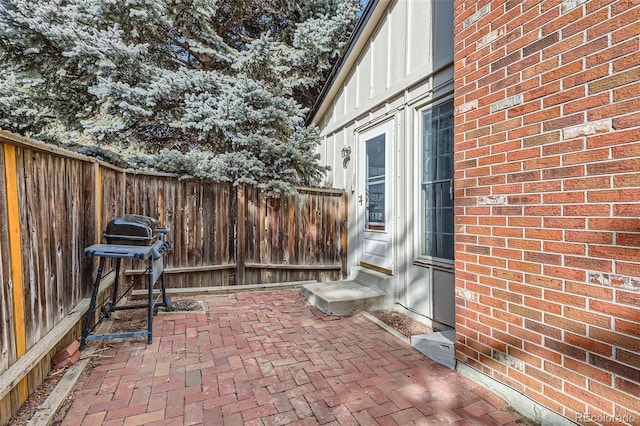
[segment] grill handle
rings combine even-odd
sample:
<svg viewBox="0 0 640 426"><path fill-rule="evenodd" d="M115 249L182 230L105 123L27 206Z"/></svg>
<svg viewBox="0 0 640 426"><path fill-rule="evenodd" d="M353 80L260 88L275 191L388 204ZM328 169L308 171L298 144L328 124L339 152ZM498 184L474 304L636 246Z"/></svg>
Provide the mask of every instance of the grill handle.
<svg viewBox="0 0 640 426"><path fill-rule="evenodd" d="M171 246L170 242L166 241L162 242L160 242L153 246L152 251L154 260L155 259L157 259L161 257L162 253L163 253L168 250Z"/></svg>

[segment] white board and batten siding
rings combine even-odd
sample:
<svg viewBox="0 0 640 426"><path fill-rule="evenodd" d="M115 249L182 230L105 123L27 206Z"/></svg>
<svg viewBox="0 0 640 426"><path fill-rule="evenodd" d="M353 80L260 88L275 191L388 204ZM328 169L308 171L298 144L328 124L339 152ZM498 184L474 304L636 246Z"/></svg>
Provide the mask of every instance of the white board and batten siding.
<svg viewBox="0 0 640 426"><path fill-rule="evenodd" d="M323 142L319 149L322 164L332 166L324 184L334 187L346 189L349 195L349 225L348 257L350 267L359 264L359 236L356 224L361 223L362 210L358 204L358 197L363 191L358 162L362 157L359 135L391 120L394 126L392 167L393 225L393 271L396 301L430 318L434 317L432 277L441 275L442 270L434 270L428 265L415 266L421 250L421 207L420 188L422 147L420 111L435 100L451 95L453 88L453 0L379 0L373 12L337 74L330 89L316 111L313 121L321 130ZM344 147L351 147L350 161L345 162L341 154ZM452 312L444 312L444 323L453 324L453 303Z"/></svg>

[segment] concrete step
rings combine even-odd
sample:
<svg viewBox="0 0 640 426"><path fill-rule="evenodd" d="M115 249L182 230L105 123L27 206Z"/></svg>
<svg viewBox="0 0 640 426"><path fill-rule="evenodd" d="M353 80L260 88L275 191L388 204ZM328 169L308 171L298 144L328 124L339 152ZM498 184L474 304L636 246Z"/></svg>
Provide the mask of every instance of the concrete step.
<svg viewBox="0 0 640 426"><path fill-rule="evenodd" d="M301 286L301 290L304 297L311 303L325 313L332 315L343 316L347 316L351 315L355 312L363 310L369 310L382 309L390 303L390 299L388 294L375 288L372 288L351 280L344 281L325 282L305 284Z"/></svg>
<svg viewBox="0 0 640 426"><path fill-rule="evenodd" d="M354 281L368 287L374 288L386 293L392 294L393 288L394 277L371 269L358 266L353 266L350 278Z"/></svg>
<svg viewBox="0 0 640 426"><path fill-rule="evenodd" d="M410 341L412 346L431 359L450 368L455 368L455 330L451 329L432 333L412 336Z"/></svg>

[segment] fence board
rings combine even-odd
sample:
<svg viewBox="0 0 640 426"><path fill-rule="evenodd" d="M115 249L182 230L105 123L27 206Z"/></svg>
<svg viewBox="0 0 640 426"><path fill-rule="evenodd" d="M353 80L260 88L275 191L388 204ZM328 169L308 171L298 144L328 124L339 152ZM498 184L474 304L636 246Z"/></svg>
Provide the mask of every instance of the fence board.
<svg viewBox="0 0 640 426"><path fill-rule="evenodd" d="M16 360L16 352L14 330L13 317L12 313L13 309L12 300L13 296L10 285L10 275L8 229L7 218L6 189L4 169L4 146L0 145L0 164L3 165L0 169L0 374L8 369Z"/></svg>
<svg viewBox="0 0 640 426"><path fill-rule="evenodd" d="M100 225L99 229L104 232L109 221L115 217L125 214L125 189L126 175L120 172L102 167L101 172L102 181L101 185L102 189L102 208L100 212Z"/></svg>

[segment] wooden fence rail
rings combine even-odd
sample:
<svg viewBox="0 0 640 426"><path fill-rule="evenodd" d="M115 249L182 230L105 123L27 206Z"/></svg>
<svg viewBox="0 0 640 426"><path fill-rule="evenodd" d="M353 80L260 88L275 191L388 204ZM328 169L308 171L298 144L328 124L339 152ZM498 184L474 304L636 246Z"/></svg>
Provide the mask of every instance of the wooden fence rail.
<svg viewBox="0 0 640 426"><path fill-rule="evenodd" d="M4 424L26 399L42 382L50 368L50 357L65 344L79 336L79 325L40 356L31 356L28 365L36 365L30 371L16 372L33 348L42 346L42 340L53 335L54 328L86 302L96 269L97 260L83 257L83 247L99 242L109 220L124 213L141 214L157 218L170 229L171 251L164 257L167 287L181 288L270 283L315 279L321 281L342 279L346 273L347 205L344 191L300 187L298 194L271 198L256 188L192 179L181 179L174 175L126 171L93 159L0 131L0 322L0 424ZM137 274L136 265L129 263L124 266L128 275ZM3 379L6 375L22 378L16 386Z"/></svg>

